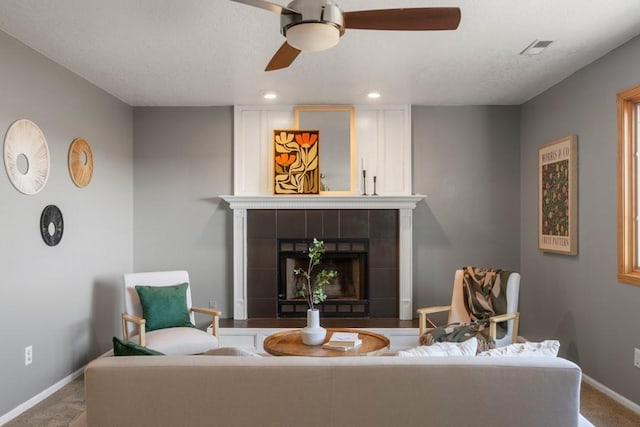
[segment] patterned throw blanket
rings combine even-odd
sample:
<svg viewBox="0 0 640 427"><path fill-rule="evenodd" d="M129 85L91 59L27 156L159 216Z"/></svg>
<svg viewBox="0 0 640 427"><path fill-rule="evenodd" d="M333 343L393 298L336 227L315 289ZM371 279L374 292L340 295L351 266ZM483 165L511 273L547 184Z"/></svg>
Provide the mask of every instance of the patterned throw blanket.
<svg viewBox="0 0 640 427"><path fill-rule="evenodd" d="M475 336L478 340L478 353L495 347L495 342L489 335L489 318L496 315L505 314L507 306L506 295L506 286L510 272L497 269L485 269L466 266L463 270L463 296L465 308L472 322L464 324L454 323L439 327L424 333L420 338L420 345L430 345L436 342L463 342ZM506 323L497 323L496 334L497 338L502 338L506 333Z"/></svg>

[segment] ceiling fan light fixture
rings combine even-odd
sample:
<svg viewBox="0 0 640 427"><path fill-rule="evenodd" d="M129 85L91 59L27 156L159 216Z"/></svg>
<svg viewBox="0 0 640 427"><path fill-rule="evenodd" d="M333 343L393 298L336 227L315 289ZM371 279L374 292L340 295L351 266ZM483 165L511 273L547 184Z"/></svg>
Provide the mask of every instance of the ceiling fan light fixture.
<svg viewBox="0 0 640 427"><path fill-rule="evenodd" d="M325 50L334 46L338 43L340 36L340 30L335 26L330 23L304 22L287 28L286 33L287 44L302 51L308 51L312 52Z"/></svg>

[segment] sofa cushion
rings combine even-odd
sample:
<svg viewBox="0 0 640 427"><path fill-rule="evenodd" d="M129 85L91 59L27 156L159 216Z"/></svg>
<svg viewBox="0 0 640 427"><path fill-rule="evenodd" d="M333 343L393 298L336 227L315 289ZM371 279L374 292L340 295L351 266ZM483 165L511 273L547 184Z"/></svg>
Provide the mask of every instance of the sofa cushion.
<svg viewBox="0 0 640 427"><path fill-rule="evenodd" d="M558 353L560 345L559 341L555 340L546 340L539 343L531 342L517 343L479 353L479 356L531 356L556 357Z"/></svg>
<svg viewBox="0 0 640 427"><path fill-rule="evenodd" d="M186 293L188 287L188 283L168 286L149 286L137 285L135 288L139 296L143 312L143 317L146 321L146 325L145 329L147 332L165 328L180 327L194 327L190 320L189 312L187 304Z"/></svg>
<svg viewBox="0 0 640 427"><path fill-rule="evenodd" d="M453 342L437 342L428 346L420 346L398 352L398 356L409 357L438 356L475 356L477 351L478 343L476 338L472 338L461 343Z"/></svg>
<svg viewBox="0 0 640 427"><path fill-rule="evenodd" d="M113 348L114 356L126 356L149 355L164 355L164 353L145 347L130 341L120 339L114 336L112 342L113 340Z"/></svg>
<svg viewBox="0 0 640 427"><path fill-rule="evenodd" d="M192 327L181 327L177 328L168 328L155 330L145 334L146 346L154 349L168 355L186 355L201 354L213 349L218 348L219 343L217 338L211 334L199 329ZM139 342L139 337L137 335L128 337L132 341Z"/></svg>

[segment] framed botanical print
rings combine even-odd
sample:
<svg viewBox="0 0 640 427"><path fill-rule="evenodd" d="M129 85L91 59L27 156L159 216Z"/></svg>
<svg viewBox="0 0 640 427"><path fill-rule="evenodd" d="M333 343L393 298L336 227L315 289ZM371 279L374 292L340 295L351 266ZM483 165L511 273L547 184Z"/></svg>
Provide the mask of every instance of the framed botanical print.
<svg viewBox="0 0 640 427"><path fill-rule="evenodd" d="M574 134L551 142L541 146L538 150L538 247L540 251L572 255L577 255L578 251L578 206L577 202L578 188L577 161L577 138Z"/></svg>
<svg viewBox="0 0 640 427"><path fill-rule="evenodd" d="M319 152L319 130L274 130L274 194L279 195L290 194L316 194L320 193Z"/></svg>

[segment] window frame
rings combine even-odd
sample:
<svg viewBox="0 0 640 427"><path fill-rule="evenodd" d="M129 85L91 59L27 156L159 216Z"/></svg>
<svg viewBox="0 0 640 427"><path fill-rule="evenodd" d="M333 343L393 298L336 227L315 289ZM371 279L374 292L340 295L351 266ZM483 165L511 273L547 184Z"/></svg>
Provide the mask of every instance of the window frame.
<svg viewBox="0 0 640 427"><path fill-rule="evenodd" d="M617 279L621 282L640 286L640 271L638 255L638 228L636 220L638 216L638 158L636 154L640 148L638 138L638 126L640 98L640 85L620 92L617 96L618 124L618 269Z"/></svg>

